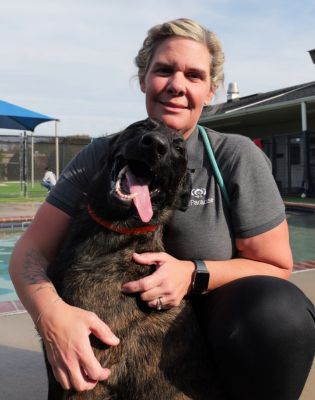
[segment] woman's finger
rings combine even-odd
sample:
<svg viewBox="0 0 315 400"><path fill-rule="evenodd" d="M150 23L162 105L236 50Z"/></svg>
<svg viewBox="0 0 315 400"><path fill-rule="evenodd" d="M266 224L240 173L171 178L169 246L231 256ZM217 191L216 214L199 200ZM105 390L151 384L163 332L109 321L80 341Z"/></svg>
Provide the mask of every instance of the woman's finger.
<svg viewBox="0 0 315 400"><path fill-rule="evenodd" d="M103 368L95 356L91 346L87 346L86 351L85 353L81 355L80 362L81 368L83 369L84 375L87 381L95 382L104 380L108 379L108 378L110 374L110 370L107 368Z"/></svg>
<svg viewBox="0 0 315 400"><path fill-rule="evenodd" d="M89 379L83 368L80 367L76 353L73 353L73 356L65 362L60 354L59 356L54 349L50 348L47 352L47 356L50 363L52 367L53 373L56 379L61 385L64 389L68 390L72 388L78 391L89 390L94 388L98 381L93 381Z"/></svg>
<svg viewBox="0 0 315 400"><path fill-rule="evenodd" d="M125 293L130 293L145 292L150 291L150 290L159 286L161 282L160 281L159 276L156 271L152 274L147 276L146 277L136 281L131 281L124 284L121 289Z"/></svg>
<svg viewBox="0 0 315 400"><path fill-rule="evenodd" d="M99 339L106 344L111 346L115 346L119 344L119 339L111 330L108 325L104 322L95 314L91 312L87 314L88 322L88 326L91 333L92 333Z"/></svg>
<svg viewBox="0 0 315 400"><path fill-rule="evenodd" d="M79 392L87 390L90 390L94 388L98 382L97 380L91 380L85 372L84 368L82 368L77 362L75 365L71 365L71 367L68 372L69 376L70 383L72 388Z"/></svg>
<svg viewBox="0 0 315 400"><path fill-rule="evenodd" d="M58 366L53 366L52 364L52 370L55 378L65 390L69 390L71 387L70 380L66 369L59 368Z"/></svg>
<svg viewBox="0 0 315 400"><path fill-rule="evenodd" d="M133 253L133 259L136 263L141 264L150 264L148 265L154 264L159 265L164 262L166 261L167 254L162 252L148 252L144 253L140 253L142 254L137 253Z"/></svg>
<svg viewBox="0 0 315 400"><path fill-rule="evenodd" d="M151 289L147 291L141 293L140 296L141 300L148 303L154 301L156 301L157 298L163 296L162 293L161 287L157 286L156 286Z"/></svg>
<svg viewBox="0 0 315 400"><path fill-rule="evenodd" d="M158 311L170 309L171 307L168 303L167 298L163 296L160 296L155 299L146 303L151 308L157 309Z"/></svg>
<svg viewBox="0 0 315 400"><path fill-rule="evenodd" d="M47 327L47 320L43 318L42 323L46 324L43 329L47 334L43 335L48 359L53 368L53 372L56 378L65 389L73 388L77 391L88 390L93 389L99 380L103 380L108 378L110 372L107 368L103 368L95 356L89 338L92 333L106 344L111 345L117 345L119 340L110 329L96 314L66 305L64 314L66 323L58 331L54 323ZM71 325L71 330L68 329Z"/></svg>
<svg viewBox="0 0 315 400"><path fill-rule="evenodd" d="M92 354L92 357L89 357L88 363L83 366L79 364L78 359L68 360L67 365L61 361L57 363L55 362L52 367L54 375L56 379L61 385L64 389L68 390L72 388L78 391L90 390L94 388L97 384L98 380L105 379L109 376L109 369L104 373L102 368L95 358L94 354ZM102 379L96 379L92 376L93 374ZM95 361L95 365L91 364L91 359Z"/></svg>

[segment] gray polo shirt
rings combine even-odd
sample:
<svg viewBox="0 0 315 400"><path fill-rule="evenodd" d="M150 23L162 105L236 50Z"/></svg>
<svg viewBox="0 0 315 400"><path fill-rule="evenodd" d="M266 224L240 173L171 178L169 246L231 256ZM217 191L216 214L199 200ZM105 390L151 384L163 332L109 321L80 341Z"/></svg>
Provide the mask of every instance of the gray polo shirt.
<svg viewBox="0 0 315 400"><path fill-rule="evenodd" d="M189 206L185 212L175 211L172 219L165 230L165 243L166 251L180 259L226 260L235 257L235 238L247 238L267 231L275 227L285 219L285 208L271 172L270 163L263 152L249 139L243 136L232 134L223 134L207 129L208 135L220 170L227 188L231 202L231 207L227 206L217 183L201 137L196 129L186 142L188 155L188 166L192 179L192 188ZM70 215L74 214L91 178L100 168L101 159L108 154L113 136L109 137L96 139L76 156L65 169L55 187L48 196L47 201Z"/></svg>
<svg viewBox="0 0 315 400"><path fill-rule="evenodd" d="M264 153L248 138L240 135L220 133L206 129L215 155L216 160L227 189L231 203L229 208L226 203L214 176L212 167L205 149L202 137L195 131L186 142L188 154L188 165L192 178L192 188L189 209L185 212L176 211L166 231L166 250L177 258L186 259L221 260L229 259L235 257L235 238L248 238L267 231L275 227L285 219L285 208L271 172L271 165Z"/></svg>

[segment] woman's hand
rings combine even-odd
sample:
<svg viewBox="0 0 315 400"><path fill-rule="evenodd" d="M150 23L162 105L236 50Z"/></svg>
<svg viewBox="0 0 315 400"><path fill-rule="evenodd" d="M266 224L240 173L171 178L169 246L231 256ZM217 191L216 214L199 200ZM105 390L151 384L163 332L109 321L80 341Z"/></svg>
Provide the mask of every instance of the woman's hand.
<svg viewBox="0 0 315 400"><path fill-rule="evenodd" d="M123 293L132 293L141 292L140 298L147 303L149 307L157 308L157 299L161 298L162 307L165 309L178 306L185 295L189 292L191 285L193 272L195 268L193 263L189 261L182 261L175 258L166 253L162 252L160 253L144 253L140 254L134 253L133 258L136 263L149 265L156 264L156 271L152 274L139 280L126 283L122 287Z"/></svg>
<svg viewBox="0 0 315 400"><path fill-rule="evenodd" d="M103 342L109 345L117 345L120 341L111 331L109 327L93 313L71 306L61 301L46 309L41 317L37 327L41 335L45 345L48 359L52 367L53 372L56 379L64 389L68 389L72 388L77 391L81 391L93 389L99 381L107 379L110 374L110 370L102 367L94 355L89 339L91 333Z"/></svg>

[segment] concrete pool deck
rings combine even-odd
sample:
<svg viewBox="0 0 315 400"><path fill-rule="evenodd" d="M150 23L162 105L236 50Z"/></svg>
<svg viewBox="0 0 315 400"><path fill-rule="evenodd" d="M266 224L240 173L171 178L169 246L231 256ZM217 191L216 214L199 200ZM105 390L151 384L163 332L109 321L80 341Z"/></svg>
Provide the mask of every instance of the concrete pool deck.
<svg viewBox="0 0 315 400"><path fill-rule="evenodd" d="M0 313L0 368L1 398L8 400L19 400L23 399L42 400L47 397L47 382L44 361L39 338L35 330L34 325L27 312L22 309ZM30 203L0 204L0 222L2 221L20 217L29 217L32 219L41 203ZM294 283L315 303L315 269L304 269L294 273L290 279ZM315 364L312 369L302 394L300 400L315 400Z"/></svg>
<svg viewBox="0 0 315 400"><path fill-rule="evenodd" d="M0 203L0 223L8 222L13 221L11 222L26 221L31 221L36 213L41 204L42 203L36 202L31 202L27 203Z"/></svg>

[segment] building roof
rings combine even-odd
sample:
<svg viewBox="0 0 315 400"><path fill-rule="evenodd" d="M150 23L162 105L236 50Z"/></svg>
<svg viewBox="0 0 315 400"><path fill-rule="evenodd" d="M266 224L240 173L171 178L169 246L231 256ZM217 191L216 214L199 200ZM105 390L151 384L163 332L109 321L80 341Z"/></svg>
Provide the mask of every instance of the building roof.
<svg viewBox="0 0 315 400"><path fill-rule="evenodd" d="M275 107L276 108L281 105L293 103L300 101L305 101L309 100L315 103L315 81L306 83L288 87L263 93L258 93L251 95L242 97L223 103L205 107L201 116L201 120L208 120L217 117L222 117L231 113L235 115L239 112L250 110L258 109L263 106L269 106L271 108Z"/></svg>

